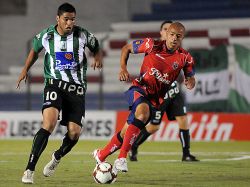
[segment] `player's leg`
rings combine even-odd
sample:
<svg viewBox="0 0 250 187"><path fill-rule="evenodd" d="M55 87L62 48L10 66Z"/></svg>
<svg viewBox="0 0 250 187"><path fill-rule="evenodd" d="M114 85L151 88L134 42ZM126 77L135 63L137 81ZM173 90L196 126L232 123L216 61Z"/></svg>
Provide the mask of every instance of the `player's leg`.
<svg viewBox="0 0 250 187"><path fill-rule="evenodd" d="M71 151L71 149L75 146L78 141L81 131L81 126L73 122L69 122L68 128L68 132L66 133L64 137L61 145L59 149L55 151L52 155L52 159L51 160L44 168L43 172L44 176L48 177L54 174L56 168L60 162L61 158Z"/></svg>
<svg viewBox="0 0 250 187"><path fill-rule="evenodd" d="M25 183L33 183L33 177L36 165L38 161L40 156L46 147L50 135L53 131L56 125L59 114L61 103L61 97L60 93L57 88L54 87L50 85L46 85L44 89L44 102L42 112L43 110L43 123L42 128L38 131L34 137L31 151L28 163L26 167L26 170L22 178L22 182Z"/></svg>
<svg viewBox="0 0 250 187"><path fill-rule="evenodd" d="M155 133L159 129L160 125L159 124L155 124L149 123L146 127L141 130L140 133L135 141L132 146L130 152L129 157L131 162L132 161L138 161L137 157L138 153L138 147L144 142L145 142L150 135Z"/></svg>
<svg viewBox="0 0 250 187"><path fill-rule="evenodd" d="M50 134L53 132L54 128L55 128L59 113L57 109L52 107L44 109L43 114L43 124L42 128L38 131L34 137L31 151L28 163L26 169L22 178L22 182L25 183L33 183L33 176L35 169L35 167L37 163L40 156L46 147L47 145Z"/></svg>
<svg viewBox="0 0 250 187"><path fill-rule="evenodd" d="M124 141L123 140L124 135L129 125L127 122L129 121L131 121L130 122L134 120L135 116L136 107L137 107L139 103L141 103L144 98L144 91L139 88L135 87L132 87L125 92L126 96L129 106L129 108L131 111L128 117L128 119L121 131L115 133L111 139L104 148L94 150L93 155L93 156L98 164L99 163L105 161L106 157L111 154L115 152L116 150L120 149Z"/></svg>
<svg viewBox="0 0 250 187"><path fill-rule="evenodd" d="M70 152L73 147L75 146L79 139L81 133L81 129L83 129L79 125L73 122L69 122L68 128L68 132L65 135L62 144L59 149L55 151L54 155L57 160L59 160L63 157L69 152Z"/></svg>
<svg viewBox="0 0 250 187"><path fill-rule="evenodd" d="M170 121L175 120L177 120L179 127L179 136L182 147L183 157L182 156L182 161L198 161L195 157L190 154L190 139L189 128L186 111L186 108L183 97L180 93L177 93L175 97L172 99L167 108L166 111L167 116Z"/></svg>
<svg viewBox="0 0 250 187"><path fill-rule="evenodd" d="M179 135L182 146L183 155L182 160L183 161L199 161L196 157L190 154L190 137L189 128L188 124L187 115L182 115L184 116L175 116L176 119L178 123L179 127Z"/></svg>
<svg viewBox="0 0 250 187"><path fill-rule="evenodd" d="M129 120L128 121L128 127L125 133L123 140L123 144L122 144L118 158L115 162L114 164L114 168L119 171L126 172L128 171L126 158L129 151L136 138L140 132L141 129L144 128L147 123L150 116L150 107L148 103L141 101L139 101L139 103L135 105L135 108L134 117Z"/></svg>
<svg viewBox="0 0 250 187"><path fill-rule="evenodd" d="M106 157L112 154L118 150L121 146L123 142L123 138L128 126L127 121L120 132L115 133L111 139L104 148L100 149L98 149L94 150L93 155L97 163L100 163L105 161Z"/></svg>
<svg viewBox="0 0 250 187"><path fill-rule="evenodd" d="M48 177L54 174L55 170L59 163L62 157L64 157L76 144L77 143L80 136L82 125L82 119L85 115L85 98L83 94L79 95L74 92L69 92L65 90L63 95L62 110L62 119L60 123L62 125L63 125L67 126L67 130L68 130L64 137L61 145L60 148L53 153L51 161L45 166L43 172L44 176Z"/></svg>

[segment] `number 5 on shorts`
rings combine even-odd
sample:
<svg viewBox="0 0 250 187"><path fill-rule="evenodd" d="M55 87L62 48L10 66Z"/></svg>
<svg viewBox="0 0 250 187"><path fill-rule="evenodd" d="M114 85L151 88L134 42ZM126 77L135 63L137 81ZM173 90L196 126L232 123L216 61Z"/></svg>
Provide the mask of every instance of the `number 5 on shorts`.
<svg viewBox="0 0 250 187"><path fill-rule="evenodd" d="M162 112L160 111L153 111L152 114L151 123L156 124L160 124L161 122L162 116Z"/></svg>

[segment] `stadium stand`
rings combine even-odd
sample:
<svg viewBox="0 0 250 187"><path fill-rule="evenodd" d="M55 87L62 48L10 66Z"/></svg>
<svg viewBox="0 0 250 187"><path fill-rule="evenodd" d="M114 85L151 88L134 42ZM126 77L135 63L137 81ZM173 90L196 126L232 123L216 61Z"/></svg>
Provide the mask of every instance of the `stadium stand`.
<svg viewBox="0 0 250 187"><path fill-rule="evenodd" d="M86 105L88 109L103 109L107 110L118 109L126 109L126 102L123 93L129 86L129 83L122 83L118 80L120 51L123 45L131 41L132 40L142 38L146 36L156 38L159 36L158 31L160 22L151 22L147 23L143 22L138 23L130 22L126 22L122 23L111 24L112 32L108 33L108 38L105 34L96 36L106 38L102 43L105 54L103 72L93 71L90 67L88 70L88 90L86 96ZM250 19L233 19L229 20L207 20L204 24L204 21L182 21L188 28L186 38L183 43L183 46L188 49L208 49L221 44L235 44L239 43L247 47L250 47L250 32L249 23ZM17 76L21 70L21 66L10 66L9 71L10 75L1 75L0 84L0 89L5 92L0 95L1 99L1 109L10 110L22 110L27 108L27 98L30 97L30 109L39 111L41 103L41 94L43 87L42 71L43 73L42 57L38 61L31 70L31 81L32 83L30 88L32 92L30 96L26 93L26 89L22 90L22 94L15 98L13 94L17 93L15 86L10 82L15 82ZM132 77L136 76L139 71L140 63L143 57L139 55L130 55L129 65L128 67ZM237 22L237 25L231 25L232 21ZM12 91L12 95L8 93ZM13 101L13 105L9 103Z"/></svg>
<svg viewBox="0 0 250 187"><path fill-rule="evenodd" d="M172 0L171 3L152 3L151 8L151 14L135 14L131 17L133 21L153 21L162 20L162 18L177 20L184 20L203 19L226 18L237 18L250 17L250 12L249 10L250 6L250 2L247 0L219 0L221 1L215 0L206 1L194 0Z"/></svg>
<svg viewBox="0 0 250 187"><path fill-rule="evenodd" d="M159 26L164 19L181 20L187 29L187 34L182 47L189 49L210 49L221 44L240 44L250 48L250 18L244 18L247 12L245 11L250 5L247 1L242 0L236 1L229 0L217 1L213 0L211 1L201 2L197 0L189 1L182 0L178 1L173 0L172 3L152 3L152 14L159 15L158 17L150 16L144 14L138 15L134 15L133 18L137 22L117 22L110 25L110 32L100 33L94 33L102 42L102 46L105 54L103 72L93 71L89 66L88 73L88 88L86 96L86 108L90 110L98 109L113 110L126 109L127 105L123 93L129 87L129 83L122 83L118 80L119 66L119 59L122 46L132 40L147 37L159 38ZM22 62L17 65L11 65L8 69L8 74L4 74L0 75L0 110L40 110L41 106L43 85L42 71L43 72L42 58L39 58L39 62L36 62L31 71L30 87L24 87L20 90L15 90L15 84L17 77L20 72L22 67ZM139 71L140 63L143 57L138 55L135 56L131 55L129 62L129 70L133 78ZM231 19L217 19L221 17L213 12L223 12L225 8L226 12L231 12ZM243 10L235 16L232 15L231 7L234 7L234 11ZM7 46L11 44L4 43L0 43L0 46ZM196 19L188 17L186 11ZM138 16L141 16L143 19L139 21ZM202 20L205 16L210 19ZM224 13L229 16L230 13ZM208 13L206 14L205 6ZM232 18L233 17L242 17L240 18ZM164 15L160 13L164 11ZM203 12L200 14L195 12ZM27 91L31 90L31 94ZM221 18L228 18L225 16ZM18 55L16 58L19 59Z"/></svg>

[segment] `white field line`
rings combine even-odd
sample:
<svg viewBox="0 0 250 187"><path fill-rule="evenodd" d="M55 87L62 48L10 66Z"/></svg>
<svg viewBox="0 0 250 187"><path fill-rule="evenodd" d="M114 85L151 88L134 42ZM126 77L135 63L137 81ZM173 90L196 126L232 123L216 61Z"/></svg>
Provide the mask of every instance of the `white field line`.
<svg viewBox="0 0 250 187"><path fill-rule="evenodd" d="M194 152L195 155L204 156L211 156L222 155L235 156L232 158L224 158L220 159L216 158L208 159L201 159L201 162L207 162L226 161L234 161L250 159L250 152ZM140 155L160 155L158 156L166 155L164 156L171 155L180 155L180 153L178 152L140 152ZM0 153L0 156L5 156L24 155L28 155L28 153L22 152L17 153L15 152L7 152L3 153ZM170 160L164 159L166 160L151 160L151 162L164 163L177 162L181 162L181 160ZM91 157L91 153L89 152L72 152L71 155L90 155ZM77 161L70 161L75 163L79 163L86 162L84 163L92 162L94 161L87 160L81 161L83 160L79 160ZM4 163L13 162L15 161L1 160L0 159L0 163ZM139 161L142 162L149 162L147 161ZM198 163L200 162L195 162Z"/></svg>
<svg viewBox="0 0 250 187"><path fill-rule="evenodd" d="M246 155L244 156L236 157L232 158L216 159L217 158L213 159L201 159L200 162L191 162L193 163L197 163L197 164L201 162L210 162L225 161L234 161L243 160L250 159L250 155ZM150 162L161 163L180 162L178 163L183 162L180 159L178 160L151 160ZM87 163L92 162L94 161L85 160L83 161L80 160L76 161L70 161L73 163L83 163L81 162ZM141 160L138 162L148 162L150 161L143 160L145 161ZM190 162L184 162L187 163L192 163Z"/></svg>
<svg viewBox="0 0 250 187"><path fill-rule="evenodd" d="M236 156L243 155L250 155L250 152L192 152L192 154L203 156L207 156L222 155ZM160 156L176 155L180 155L183 153L179 152L139 152L140 155ZM27 155L30 153L28 152L2 152L1 151L0 156L5 156L22 155ZM90 155L93 153L91 152L73 152L75 151L68 153L71 155ZM118 154L117 152L114 154ZM50 154L52 153L48 153L46 154Z"/></svg>
<svg viewBox="0 0 250 187"><path fill-rule="evenodd" d="M250 159L250 155L246 155L244 156L243 156L231 158L215 159L217 158L213 159L202 159L199 161L204 162L209 162L224 161L234 161L243 160ZM182 162L179 160L154 160L151 162ZM191 162L194 163L200 163L198 162ZM186 161L185 163L187 163Z"/></svg>

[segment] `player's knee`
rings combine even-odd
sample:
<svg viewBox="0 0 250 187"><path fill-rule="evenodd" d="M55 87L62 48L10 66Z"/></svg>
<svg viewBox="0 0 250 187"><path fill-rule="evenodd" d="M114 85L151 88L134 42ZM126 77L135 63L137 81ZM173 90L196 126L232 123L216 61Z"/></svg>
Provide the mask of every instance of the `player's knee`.
<svg viewBox="0 0 250 187"><path fill-rule="evenodd" d="M80 135L80 132L78 131L70 131L69 133L68 131L68 135L71 140L75 140L79 139Z"/></svg>
<svg viewBox="0 0 250 187"><path fill-rule="evenodd" d="M151 134L152 134L158 131L160 126L161 125L154 125L150 124L146 127L148 133L149 132Z"/></svg>
<svg viewBox="0 0 250 187"><path fill-rule="evenodd" d="M80 137L81 131L81 127L78 125L74 123L71 123L70 121L68 128L68 135L71 140L76 140Z"/></svg>
<svg viewBox="0 0 250 187"><path fill-rule="evenodd" d="M144 123L146 123L148 120L148 116L142 115L141 115L136 118Z"/></svg>
<svg viewBox="0 0 250 187"><path fill-rule="evenodd" d="M46 123L44 122L42 126L42 128L46 130L51 133L52 133L56 125L56 122L55 124L51 123Z"/></svg>
<svg viewBox="0 0 250 187"><path fill-rule="evenodd" d="M150 114L150 112L149 107L147 103L143 103L139 105L137 106L139 107L137 107L135 115L136 119L137 119L143 122L144 123L146 123L148 121Z"/></svg>

